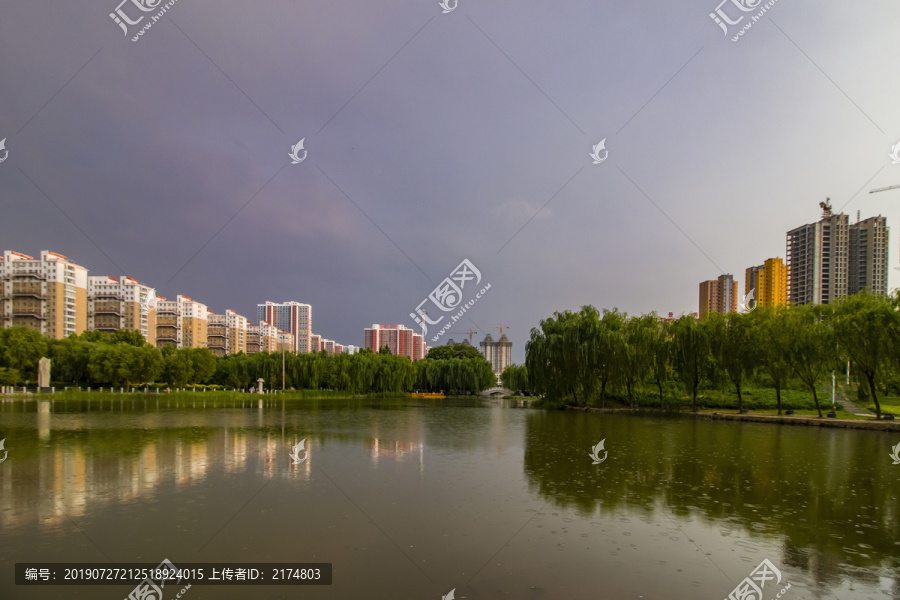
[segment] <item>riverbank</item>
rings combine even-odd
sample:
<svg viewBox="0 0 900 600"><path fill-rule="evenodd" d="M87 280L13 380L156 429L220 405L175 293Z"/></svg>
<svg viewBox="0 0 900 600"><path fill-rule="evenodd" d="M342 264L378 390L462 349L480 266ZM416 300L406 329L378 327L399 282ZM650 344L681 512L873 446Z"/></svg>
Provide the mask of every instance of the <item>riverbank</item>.
<svg viewBox="0 0 900 600"><path fill-rule="evenodd" d="M900 431L900 421L878 421L874 420L821 418L802 415L783 415L733 414L708 411L704 412L645 410L634 410L626 408L600 408L565 406L564 410L598 413L631 414L644 416L651 415L660 415L709 420L723 420L781 424L786 425L798 425L852 429L864 429L888 431Z"/></svg>

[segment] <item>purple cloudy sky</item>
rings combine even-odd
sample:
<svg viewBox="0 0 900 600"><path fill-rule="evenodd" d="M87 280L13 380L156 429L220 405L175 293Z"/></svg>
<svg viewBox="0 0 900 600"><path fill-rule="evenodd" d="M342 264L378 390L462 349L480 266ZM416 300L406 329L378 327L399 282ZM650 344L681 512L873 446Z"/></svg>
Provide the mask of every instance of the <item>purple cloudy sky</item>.
<svg viewBox="0 0 900 600"><path fill-rule="evenodd" d="M784 253L784 232L819 217L818 202L829 195L836 209L888 216L891 229L891 286L896 285L900 190L869 196L868 189L900 183L900 169L888 155L900 138L900 75L896 29L900 7L894 0L848 3L779 0L735 43L732 33L751 19L729 2L721 8L730 17L747 16L727 37L709 16L717 0L662 1L460 2L446 15L436 0L316 2L179 0L135 43L129 37L151 18L129 1L121 9L132 19L147 15L127 38L109 16L119 0L72 3L0 0L0 133L10 154L0 166L0 247L35 254L44 248L62 252L97 275L128 275L154 286L162 296L188 295L219 312L231 308L254 319L257 302L295 300L313 305L313 331L342 343L360 345L363 328L375 322L414 325L408 314L465 257L477 266L492 289L468 312L457 332L479 325L509 324L515 362L522 362L529 330L555 311L591 304L636 313L697 311L698 282L730 271L743 283L743 269ZM588 152L604 137L609 159L594 166ZM293 166L287 152L304 137L307 159Z"/></svg>

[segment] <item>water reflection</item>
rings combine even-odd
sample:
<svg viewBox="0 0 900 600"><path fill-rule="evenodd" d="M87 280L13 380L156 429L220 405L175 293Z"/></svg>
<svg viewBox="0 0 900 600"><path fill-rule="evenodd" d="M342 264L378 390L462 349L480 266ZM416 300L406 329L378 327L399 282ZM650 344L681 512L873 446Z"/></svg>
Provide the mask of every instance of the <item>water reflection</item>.
<svg viewBox="0 0 900 600"><path fill-rule="evenodd" d="M0 404L0 438L5 437L9 458L0 468L0 530L54 546L71 525L109 514L137 521L154 502L169 509L190 501L177 525L194 526L213 510L226 523L231 505L220 500L245 484L247 499L262 487L257 480L286 482L277 494L261 494L246 514L254 529L268 532L250 547L255 556L265 554L268 538L284 531L284 521L266 525L266 519L302 499L312 525L333 528L356 509L333 510L344 497L361 498L369 518L435 564L456 561L456 570L473 572L494 552L471 563L473 549L505 544L516 530L523 532L508 552L518 552L518 567L546 585L573 572L583 577L554 583L589 590L600 573L622 585L646 586L645 574L627 569L656 566L665 580L669 563L684 568L684 585L701 580L711 589L728 591L729 576L744 577L765 555L792 577L808 574L812 594L859 598L875 589L900 600L896 558L900 551L900 470L887 455L897 436L876 432L509 409L509 405L471 400L432 402L346 400L312 401L290 407L271 399L239 399L221 404L202 400L127 396L112 403L51 403L48 408L19 402ZM692 559L694 539L705 551L737 548L731 567L713 556L721 568L714 582L700 553ZM290 448L305 438L306 461L294 466L289 456ZM341 524L339 544L355 544L361 530ZM608 459L593 466L589 450L603 438ZM513 589L514 575L492 575L496 589ZM334 558L351 562L353 555L334 552ZM790 597L808 597L798 584ZM546 501L558 511L539 509ZM854 595L854 585L868 590Z"/></svg>
<svg viewBox="0 0 900 600"><path fill-rule="evenodd" d="M163 487L188 488L217 473L236 474L249 473L269 479L309 481L320 450L330 440L356 439L375 467L382 460L399 461L416 460L420 474L425 470L425 446L422 440L422 424L414 413L406 413L407 429L411 436L401 440L388 437L370 437L370 432L310 432L298 418L303 416L275 402L243 402L245 410L233 410L209 404L218 411L200 412L206 407L204 402L170 402L151 400L149 404L120 401L112 403L37 403L3 406L2 427L13 453L0 480L0 529L7 531L24 527L51 529L103 506L147 500ZM289 456L290 448L305 436L306 461L294 465ZM222 425L210 425L211 419Z"/></svg>
<svg viewBox="0 0 900 600"><path fill-rule="evenodd" d="M880 577L896 578L900 552L900 471L893 469L887 451L891 435L880 432L699 421L691 419L664 419L606 415L531 413L527 422L524 468L530 487L557 507L573 509L581 515L613 514L623 509L648 515L660 513L675 515L680 521L699 519L721 530L739 528L752 538L781 539L783 551L782 562L813 574L816 582L833 586L846 577L874 585ZM594 467L588 454L591 447L604 437L610 459Z"/></svg>

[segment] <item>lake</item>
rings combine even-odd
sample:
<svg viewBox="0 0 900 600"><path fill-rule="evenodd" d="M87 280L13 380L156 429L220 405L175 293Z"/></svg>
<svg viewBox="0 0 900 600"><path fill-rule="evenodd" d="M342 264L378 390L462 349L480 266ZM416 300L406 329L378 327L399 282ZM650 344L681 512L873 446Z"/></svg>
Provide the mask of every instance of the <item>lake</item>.
<svg viewBox="0 0 900 600"><path fill-rule="evenodd" d="M545 411L517 407L513 402L472 399L282 401L237 394L232 401L213 401L198 393L177 396L126 394L93 401L0 402L0 436L9 455L0 467L0 599L123 599L135 586L16 586L12 570L15 562L171 563L333 563L332 586L193 586L182 594L187 599L440 599L454 589L456 599L724 599L739 585L762 584L762 598L900 599L900 469L888 455L900 436L886 432L699 420L688 418ZM291 449L305 438L300 464L293 464ZM590 451L603 439L603 447L593 461ZM180 590L167 586L165 600Z"/></svg>

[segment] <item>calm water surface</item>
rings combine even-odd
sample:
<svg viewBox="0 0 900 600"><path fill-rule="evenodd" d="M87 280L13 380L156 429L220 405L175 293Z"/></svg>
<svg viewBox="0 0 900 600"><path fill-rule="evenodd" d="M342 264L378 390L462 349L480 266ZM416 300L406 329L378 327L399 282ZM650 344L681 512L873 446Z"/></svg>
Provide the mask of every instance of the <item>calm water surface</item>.
<svg viewBox="0 0 900 600"><path fill-rule="evenodd" d="M789 583L783 598L900 599L900 468L887 456L900 435L877 432L530 410L495 401L330 400L281 403L185 401L125 394L114 402L54 402L48 413L22 401L0 403L0 435L9 453L0 470L0 599L123 599L134 586L15 587L12 566L17 562L245 562L333 562L334 585L326 587L262 587L194 586L182 596L187 599L439 599L453 588L457 599L724 599L766 558L781 572L781 583L766 583L762 599L771 600ZM289 449L305 437L308 460L293 466ZM608 458L592 465L590 448L604 439Z"/></svg>

